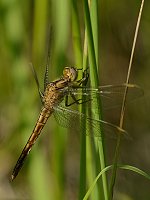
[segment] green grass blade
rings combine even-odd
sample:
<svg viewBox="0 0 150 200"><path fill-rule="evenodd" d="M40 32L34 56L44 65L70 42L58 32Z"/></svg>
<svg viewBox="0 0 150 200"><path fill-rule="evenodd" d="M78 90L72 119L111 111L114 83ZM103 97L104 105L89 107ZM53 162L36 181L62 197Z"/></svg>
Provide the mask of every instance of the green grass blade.
<svg viewBox="0 0 150 200"><path fill-rule="evenodd" d="M79 18L77 6L77 1L73 0L72 1L72 26L73 32L72 30L73 36L73 41L75 56L75 67L78 68L82 68L83 65L82 50L81 36L80 29ZM80 166L79 183L79 187L78 198L79 200L83 199L84 196L86 192L86 135L87 134L83 133L81 135L80 153ZM82 113L86 114L86 109L82 107ZM84 124L87 122L85 120L81 122ZM79 77L80 80L82 78L80 74ZM81 98L83 97L78 97ZM81 107L80 110L81 112Z"/></svg>
<svg viewBox="0 0 150 200"><path fill-rule="evenodd" d="M97 67L98 69L98 4L97 0L93 0L95 1L91 1L91 13L90 11L91 20L92 24L91 22L93 35L94 36L93 38L95 53L95 55Z"/></svg>
<svg viewBox="0 0 150 200"><path fill-rule="evenodd" d="M120 164L116 167L118 168L127 169L135 172L139 174L140 174L150 180L150 175L149 175L143 171L138 168L137 168L133 166Z"/></svg>
<svg viewBox="0 0 150 200"><path fill-rule="evenodd" d="M89 60L90 70L91 85L95 87L96 87L99 85L98 74L97 68L98 68L95 55L98 55L98 48L95 48L93 38L95 38L95 43L98 43L98 39L97 35L92 36L92 32L91 24L94 24L96 19L97 22L97 18L92 17L92 23L91 21L89 11L88 4L86 0L83 1L84 13L85 21L87 33L88 49ZM101 167L101 169L104 169L106 167L105 148L105 144L104 139L101 139L101 141L96 139L93 140L95 140L95 144L96 152L99 150L99 158L95 158L97 159L95 160L100 159ZM108 199L108 184L107 175L106 173L102 175L103 185L105 199ZM94 115L95 117L99 119L102 119L102 114L101 110L99 110L99 114L98 116L95 112ZM98 172L98 168L100 169L98 162L96 160L96 173ZM95 30L93 33L95 33L95 35L98 31L97 25L96 27L95 25ZM100 100L101 99L97 98L97 104L100 105ZM96 6L92 6L93 10L92 13L96 7L97 8ZM100 191L99 195L100 194L101 196L102 191ZM97 154L98 153L95 153L96 156ZM98 146L97 144L98 141ZM101 190L100 188L98 189ZM94 28L94 25L93 26Z"/></svg>
<svg viewBox="0 0 150 200"><path fill-rule="evenodd" d="M58 1L54 1L52 4L52 35L52 44L55 44L54 45L51 52L53 56L51 57L53 62L50 66L50 75L56 78L62 75L62 71L63 69L66 65L66 51L69 33L70 30L69 27L70 10L69 7L69 0L65 1L62 0ZM52 154L50 155L51 163L53 164L52 168L54 172L55 176L54 182L56 183L55 188L55 200L58 199L64 199L65 191L65 180L64 176L65 172L65 158L66 148L67 136L66 132L67 130L62 127L58 126L56 122L54 120L52 124L56 125L52 135L53 140L52 144L53 146L52 150Z"/></svg>
<svg viewBox="0 0 150 200"><path fill-rule="evenodd" d="M81 37L80 28L79 17L77 5L77 1L76 0L72 0L72 26L73 32L72 30L73 36L73 43L74 47L75 59L75 67L78 68L82 68L82 46Z"/></svg>
<svg viewBox="0 0 150 200"><path fill-rule="evenodd" d="M87 200L91 193L98 180L102 174L111 169L113 169L113 165L109 166L108 166L101 171L98 175L93 182L91 186L87 192L84 198L83 199L83 200ZM118 167L117 168L125 169L130 170L142 175L148 179L150 180L150 175L149 175L143 171L133 166L120 164L116 166Z"/></svg>
<svg viewBox="0 0 150 200"><path fill-rule="evenodd" d="M43 71L44 73L45 67L43 64L42 59L43 52L47 53L47 49L45 49L45 40L47 32L47 22L48 4L48 0L44 0L44 1L37 0L37 1L33 3L33 24L33 36L32 34L33 41L31 41L32 49L32 58L30 58L36 71L38 71L37 68L40 67L41 71ZM37 142L32 151L31 154L28 159L31 159L31 163L29 166L29 184L31 188L32 192L32 198L35 199L41 199L42 197L46 199L51 198L52 192L50 188L49 191L47 185L49 185L49 183L47 179L48 173L47 175L47 170L46 168L47 164L46 157L42 154L46 153L43 150L39 151L42 147L39 148L39 142ZM25 67L29 67L29 64ZM32 72L30 71L30 72L32 76ZM36 86L34 85L34 86L36 90ZM43 90L43 86L42 84L42 88ZM29 98L28 101L30 102ZM37 151L34 150L37 149ZM34 80L33 76L32 77Z"/></svg>
<svg viewBox="0 0 150 200"><path fill-rule="evenodd" d="M83 200L87 200L91 193L98 180L101 176L103 174L110 169L112 169L113 166L109 166L105 168L97 175L97 176L90 187L85 196L83 199Z"/></svg>

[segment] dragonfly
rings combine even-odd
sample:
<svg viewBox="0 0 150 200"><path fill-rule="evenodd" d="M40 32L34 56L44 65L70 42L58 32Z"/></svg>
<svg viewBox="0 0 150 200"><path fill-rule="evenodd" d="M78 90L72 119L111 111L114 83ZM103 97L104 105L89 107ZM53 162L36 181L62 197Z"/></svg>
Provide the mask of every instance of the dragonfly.
<svg viewBox="0 0 150 200"><path fill-rule="evenodd" d="M127 103L136 99L143 95L143 90L139 87L135 85L131 84L114 85L104 86L100 86L96 88L92 87L82 86L80 85L87 80L88 74L85 69L83 74L83 78L78 80L78 74L81 69L77 69L73 67L65 67L63 71L63 76L60 78L58 78L51 82L49 82L49 57L50 53L48 51L48 56L47 60L45 76L44 81L44 93L41 91L39 83L36 73L31 63L31 68L36 82L41 100L43 106L41 110L36 124L31 135L26 144L15 166L10 178L10 182L13 182L16 177L21 169L27 157L36 141L48 119L53 113L55 118L59 125L68 128L77 132L86 132L87 135L94 137L103 137L101 132L104 132L104 136L111 138L116 138L120 131L122 138L131 139L131 137L128 132L115 125L102 120L92 118L69 107L74 104L78 105L82 104L90 108L90 104L95 104L98 110L97 99L97 95L101 98L102 108L109 108L119 106L121 106L126 88L128 88ZM84 96L86 100L82 101L78 96ZM82 120L86 120L86 125L82 123Z"/></svg>

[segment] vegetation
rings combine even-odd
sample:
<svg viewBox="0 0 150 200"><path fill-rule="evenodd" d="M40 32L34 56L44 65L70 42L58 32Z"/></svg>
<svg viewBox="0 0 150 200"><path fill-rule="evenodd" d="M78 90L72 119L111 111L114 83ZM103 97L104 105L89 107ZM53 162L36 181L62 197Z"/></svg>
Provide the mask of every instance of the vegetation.
<svg viewBox="0 0 150 200"><path fill-rule="evenodd" d="M16 180L11 185L9 182L9 177L20 154L34 127L40 111L41 105L35 82L29 63L31 61L37 73L41 86L43 86L46 61L47 59L49 31L51 25L53 27L50 64L50 80L60 77L65 66L74 66L78 68L86 68L88 63L90 65L89 74L90 78L90 82L92 86L100 85L119 84L126 82L128 66L136 23L141 1L123 0L119 1L94 1L91 5L91 25L90 23L87 4L87 0L79 1L61 1L35 0L37 1L1 0L0 5L0 78L1 82L0 87L0 179L0 199L50 199L54 200L71 199L83 199L87 191L93 184L96 177L101 175L99 160L103 160L101 164L103 170L107 165L110 170L113 163L115 151L116 141L112 139L106 139L102 145L97 145L97 138L86 137L85 135L80 133L74 134L64 128L58 126L51 116L26 161ZM136 166L130 169L146 176L140 169L150 174L149 167L149 112L145 112L149 110L149 42L149 11L150 4L148 1L144 8L142 19L133 62L133 66L130 82L139 85L144 89L145 95L144 100L140 99L132 104L127 106L124 122L125 126L123 128L131 134L133 141L121 141L118 164L126 164L123 168L129 169L128 165ZM117 174L114 191L114 199L149 199L149 180L138 174L127 170L118 169ZM90 195L89 199L108 199L109 186L111 177L111 170L107 174L103 175L92 189ZM103 119L119 126L120 112L120 108L103 111ZM104 153L97 156L98 148L103 149ZM88 44L89 57L87 57L85 44ZM86 27L87 38L85 40L85 25ZM102 114L95 118L102 118ZM93 31L93 39L92 37L91 26Z"/></svg>

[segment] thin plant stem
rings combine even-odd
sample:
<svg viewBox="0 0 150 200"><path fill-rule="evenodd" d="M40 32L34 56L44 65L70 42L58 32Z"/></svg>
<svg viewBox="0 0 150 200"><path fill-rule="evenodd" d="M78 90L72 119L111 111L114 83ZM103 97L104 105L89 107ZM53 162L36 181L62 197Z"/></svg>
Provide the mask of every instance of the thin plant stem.
<svg viewBox="0 0 150 200"><path fill-rule="evenodd" d="M115 155L113 168L112 173L110 185L109 198L109 200L113 198L113 191L115 182L117 166L119 150L120 145L121 133L119 133L118 136L117 144L116 149ZM142 10L143 10L144 0L142 0L142 1L139 14L136 27L133 43L131 54L129 65L127 77L126 82L127 85L129 83L130 73L131 73L131 69L133 58L135 48L136 40L137 42L137 37L139 29L140 22L141 18ZM126 101L128 88L126 86L125 91L124 97L123 101L121 114L120 121L120 128L124 127L123 126L123 123L125 111Z"/></svg>

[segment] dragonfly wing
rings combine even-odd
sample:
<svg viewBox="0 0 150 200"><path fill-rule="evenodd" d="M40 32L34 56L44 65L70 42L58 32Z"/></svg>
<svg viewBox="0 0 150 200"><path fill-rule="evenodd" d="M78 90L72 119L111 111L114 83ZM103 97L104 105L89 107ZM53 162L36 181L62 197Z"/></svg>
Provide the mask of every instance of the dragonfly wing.
<svg viewBox="0 0 150 200"><path fill-rule="evenodd" d="M101 94L102 101L102 105L104 108L108 108L113 107L122 106L123 101L126 89L127 87L127 95L126 102L127 104L139 98L144 94L142 89L139 87L135 85L131 84L124 84L122 85L114 85L99 87L98 89Z"/></svg>
<svg viewBox="0 0 150 200"><path fill-rule="evenodd" d="M102 108L106 109L115 107L120 106L122 105L125 92L127 86L127 96L126 103L129 103L139 98L144 94L142 89L139 87L135 85L131 84L124 84L120 85L113 85L103 86L96 88L83 86L71 86L73 87L69 88L70 92L68 92L68 96L74 95L77 99L79 94L86 97L86 101L87 101L85 104L86 107L91 107L91 104L96 106L97 108L97 95L99 95L101 100Z"/></svg>
<svg viewBox="0 0 150 200"><path fill-rule="evenodd" d="M62 105L58 105L60 106L54 107L54 111L53 113L55 118L59 125L65 127L65 128L69 128L73 131L80 132L86 132L87 135L95 137L103 137L103 135L110 138L117 138L119 131L121 132L122 136L122 138L127 139L131 139L131 136L124 130L114 125L101 120L93 119L77 111L70 109L67 108ZM86 120L86 126L83 122L82 124L82 120Z"/></svg>

